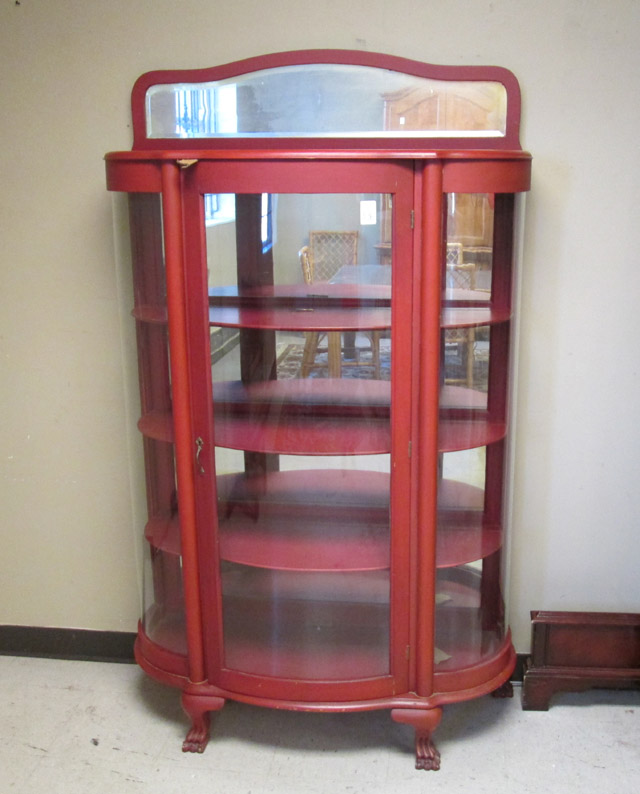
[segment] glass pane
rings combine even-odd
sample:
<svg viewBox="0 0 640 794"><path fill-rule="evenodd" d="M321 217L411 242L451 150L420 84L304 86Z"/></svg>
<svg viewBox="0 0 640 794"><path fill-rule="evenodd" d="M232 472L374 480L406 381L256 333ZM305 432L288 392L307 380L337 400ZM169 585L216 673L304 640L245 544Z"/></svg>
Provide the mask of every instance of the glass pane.
<svg viewBox="0 0 640 794"><path fill-rule="evenodd" d="M494 194L474 194L452 193L447 195L447 220L445 276L445 295L448 300L467 301L486 301L490 298L492 282L494 207Z"/></svg>
<svg viewBox="0 0 640 794"><path fill-rule="evenodd" d="M496 655L505 637L504 610L499 575L500 551L475 564L448 568L438 570L436 584L436 629L435 672L444 672L473 666Z"/></svg>
<svg viewBox="0 0 640 794"><path fill-rule="evenodd" d="M470 326L443 329L442 334L442 348L441 376L443 385L441 390L440 403L442 409L470 409L481 410L487 408L487 398L490 352L491 326Z"/></svg>
<svg viewBox="0 0 640 794"><path fill-rule="evenodd" d="M496 652L504 638L504 613L500 565L502 540L500 508L496 506L494 488L486 464L488 454L486 446L442 454L442 478L439 486L438 501L437 580L436 587L436 672L472 666Z"/></svg>
<svg viewBox="0 0 640 794"><path fill-rule="evenodd" d="M144 556L143 580L144 588L144 612L142 624L145 633L152 642L176 654L186 655L187 651L181 558L178 551L173 553L167 552L147 544ZM167 531L172 532L171 528L167 526Z"/></svg>
<svg viewBox="0 0 640 794"><path fill-rule="evenodd" d="M226 667L249 673L315 680L337 680L388 675L389 663L391 266L381 263L381 250L390 251L390 197L377 194L241 194L221 199L234 213L224 221L208 220L206 231L210 305L212 382L223 605L224 658Z"/></svg>
<svg viewBox="0 0 640 794"><path fill-rule="evenodd" d="M390 70L354 65L313 64L282 67L250 73L215 82L153 85L147 92L147 138L162 138L352 136L495 137L504 136L506 121L506 91L502 83L485 81L445 81L428 79Z"/></svg>
<svg viewBox="0 0 640 794"><path fill-rule="evenodd" d="M141 412L138 427L142 434L145 461L147 517L145 529L143 580L143 613L141 621L146 636L157 645L173 653L186 656L186 639L179 521L177 511L178 500L172 432L169 349L164 251L162 235L162 208L160 194L137 193L129 196L129 206L134 294L133 315L136 321Z"/></svg>

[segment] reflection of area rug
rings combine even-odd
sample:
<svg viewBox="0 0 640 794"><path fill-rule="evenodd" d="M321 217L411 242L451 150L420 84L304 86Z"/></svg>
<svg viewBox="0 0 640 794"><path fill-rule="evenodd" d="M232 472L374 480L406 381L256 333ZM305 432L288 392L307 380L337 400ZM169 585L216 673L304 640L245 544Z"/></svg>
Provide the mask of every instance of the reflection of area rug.
<svg viewBox="0 0 640 794"><path fill-rule="evenodd" d="M303 344L288 344L277 358L277 379L290 379L300 377L300 371L304 346ZM375 372L371 360L371 351L366 348L358 352L358 362L345 361L342 370L342 377L353 379L375 379ZM315 367L310 371L309 378L328 378L327 351L320 349L315 358ZM390 345L388 341L382 339L380 352L381 366L381 380L390 380Z"/></svg>

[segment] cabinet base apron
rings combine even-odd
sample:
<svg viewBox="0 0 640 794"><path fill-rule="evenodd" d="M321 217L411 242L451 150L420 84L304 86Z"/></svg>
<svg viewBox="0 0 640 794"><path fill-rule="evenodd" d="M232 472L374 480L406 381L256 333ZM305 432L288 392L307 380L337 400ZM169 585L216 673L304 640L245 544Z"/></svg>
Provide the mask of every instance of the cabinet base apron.
<svg viewBox="0 0 640 794"><path fill-rule="evenodd" d="M186 658L169 652L151 641L140 627L135 646L136 661L145 672L159 682L182 689L182 707L192 723L182 746L183 752L204 752L210 737L210 713L221 710L228 699L257 706L289 710L338 713L389 709L394 722L411 726L415 729L415 769L436 770L440 769L440 754L433 740L433 735L442 718L443 706L491 694L495 697L511 697L513 693L510 678L515 666L516 656L509 635L495 656L474 666L447 673L440 682L436 673L436 685L450 687L450 691L439 691L425 698L410 692L400 696L368 700L337 702L308 702L254 697L222 689L208 682L191 682L186 671ZM168 660L174 670L167 670ZM181 666L184 673L176 672Z"/></svg>

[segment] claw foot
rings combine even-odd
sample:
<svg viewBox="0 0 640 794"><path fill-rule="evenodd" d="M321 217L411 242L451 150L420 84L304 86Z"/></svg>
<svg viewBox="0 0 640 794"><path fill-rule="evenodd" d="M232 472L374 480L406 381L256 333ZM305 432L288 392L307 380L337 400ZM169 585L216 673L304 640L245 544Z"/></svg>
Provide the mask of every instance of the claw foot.
<svg viewBox="0 0 640 794"><path fill-rule="evenodd" d="M182 752L203 753L209 741L210 721L210 712L220 710L224 705L225 701L221 698L187 692L182 693L182 707L191 720L191 727L182 746Z"/></svg>
<svg viewBox="0 0 640 794"><path fill-rule="evenodd" d="M203 753L209 741L209 727L210 719L208 714L203 715L200 726L194 726L190 729L182 746L182 752Z"/></svg>
<svg viewBox="0 0 640 794"><path fill-rule="evenodd" d="M415 768L423 770L440 770L440 754L432 740L432 735L441 720L442 714L442 708L434 708L432 709L392 709L391 716L394 721L412 726L415 730L415 747L416 757Z"/></svg>
<svg viewBox="0 0 640 794"><path fill-rule="evenodd" d="M440 769L440 753L435 746L429 736L420 736L416 735L416 759L415 768L422 770L431 770L435 771Z"/></svg>

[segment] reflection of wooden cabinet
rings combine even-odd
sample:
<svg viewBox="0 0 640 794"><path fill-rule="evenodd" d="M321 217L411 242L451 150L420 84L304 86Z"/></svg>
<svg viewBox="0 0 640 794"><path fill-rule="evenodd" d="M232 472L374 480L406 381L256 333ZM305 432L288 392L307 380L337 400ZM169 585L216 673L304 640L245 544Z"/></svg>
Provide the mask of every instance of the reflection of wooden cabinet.
<svg viewBox="0 0 640 794"><path fill-rule="evenodd" d="M269 707L324 711L389 709L394 720L414 727L417 768L437 769L440 757L431 739L445 704L495 691L507 683L516 659L504 617L502 570L506 534L505 493L515 193L529 189L530 163L521 151L438 151L386 146L344 149L341 140L325 139L321 154L301 158L299 148L251 142L252 149L186 148L113 153L107 156L108 188L130 193L138 351L149 509L144 613L136 645L136 659L151 676L182 690L183 706L193 721L183 749L202 752L209 737L209 714L233 699ZM392 283L336 282L309 285L278 280L272 254L263 250L258 197L263 194L292 195L303 193L328 196L386 195L381 231L392 275ZM362 372L352 378L289 378L279 372L278 334L379 332L386 344L385 376ZM488 289L445 287L446 217L451 195L492 196L491 273ZM243 196L237 203L236 284L217 282L215 257L207 260L202 196L223 193ZM212 358L211 338L220 328L238 341L234 361L225 349Z"/></svg>
<svg viewBox="0 0 640 794"><path fill-rule="evenodd" d="M463 249L463 262L469 258L464 255L464 250L482 246L491 248L493 239L493 195L477 193L458 193L450 196L448 204L447 231L447 242L452 243L460 243Z"/></svg>
<svg viewBox="0 0 640 794"><path fill-rule="evenodd" d="M451 138L453 132L460 131L496 129L500 123L498 119L504 108L504 87L499 83L484 83L480 85L465 83L452 88L446 87L418 88L391 93L385 96L385 129L402 131L413 130L435 130L446 131Z"/></svg>
<svg viewBox="0 0 640 794"><path fill-rule="evenodd" d="M381 214L380 237L379 243L375 247L377 251L380 264L388 265L391 264L391 250L392 228L391 222L392 216L392 198L388 195L381 195Z"/></svg>

